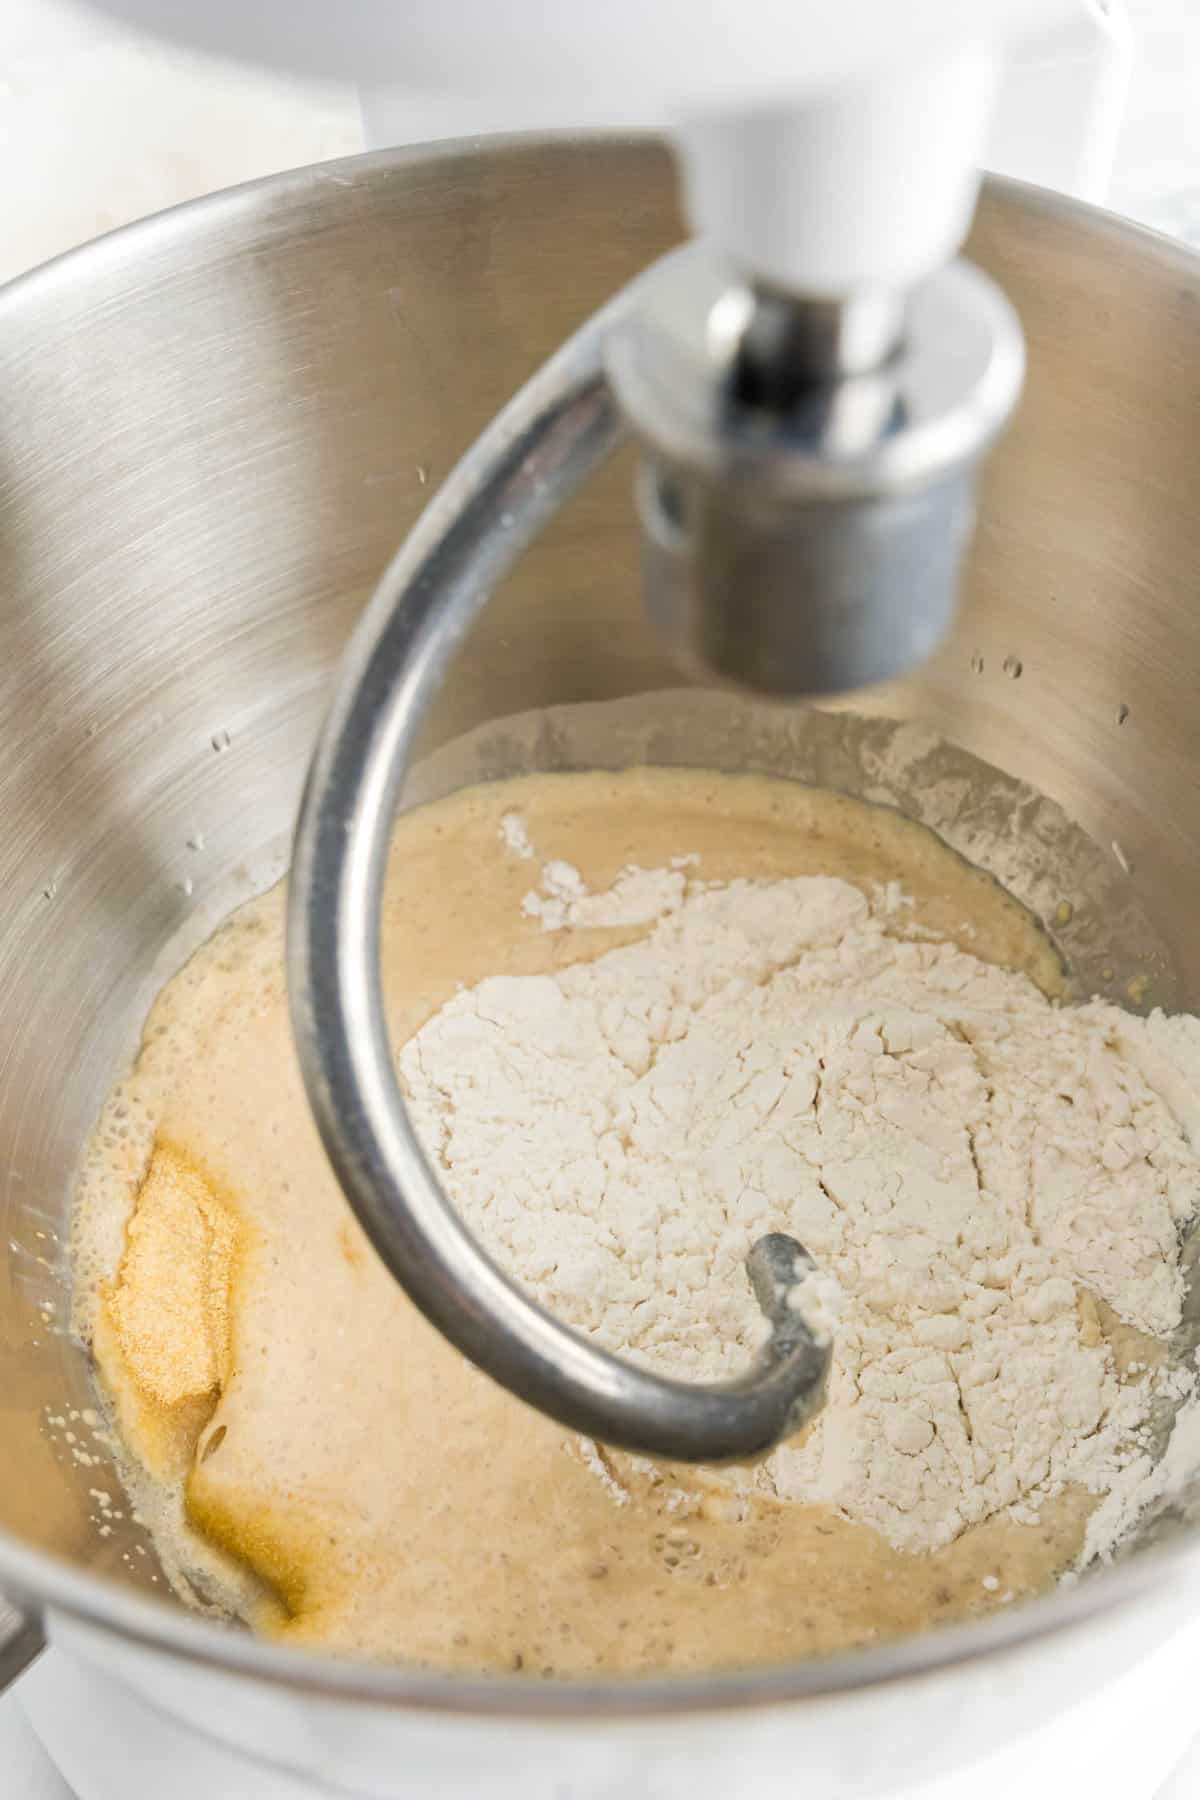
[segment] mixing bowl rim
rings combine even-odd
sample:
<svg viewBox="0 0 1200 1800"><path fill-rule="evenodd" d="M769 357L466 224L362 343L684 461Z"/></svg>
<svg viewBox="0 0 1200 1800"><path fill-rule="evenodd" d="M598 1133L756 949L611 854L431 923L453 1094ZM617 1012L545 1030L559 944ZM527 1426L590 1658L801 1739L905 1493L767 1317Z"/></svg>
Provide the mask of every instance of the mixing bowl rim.
<svg viewBox="0 0 1200 1800"><path fill-rule="evenodd" d="M1163 1545L1075 1584L981 1619L833 1656L693 1675L536 1682L520 1676L461 1675L373 1664L293 1648L233 1630L151 1596L139 1595L0 1532L0 1578L13 1597L37 1615L44 1609L84 1626L112 1632L143 1649L320 1696L413 1710L545 1719L663 1715L780 1705L894 1682L1049 1637L1104 1611L1127 1606L1172 1573L1200 1563L1200 1543ZM405 169L548 149L649 148L659 141L654 133L566 131L495 135L485 140L466 138L368 153L276 174L188 202L120 228L56 258L0 287L0 319L80 271L115 266L168 243L175 231L214 225L299 197L324 184L346 191ZM1048 223L1084 222L1101 237L1200 281L1200 258L1171 239L1100 209L1021 182L988 176L985 191Z"/></svg>
<svg viewBox="0 0 1200 1800"><path fill-rule="evenodd" d="M417 1712L553 1722L581 1718L635 1719L782 1707L935 1674L945 1667L983 1660L1065 1633L1100 1614L1129 1609L1140 1597L1190 1568L1200 1589L1200 1545L1165 1545L1002 1612L830 1656L688 1674L533 1680L524 1675L440 1671L372 1662L289 1646L213 1621L166 1600L124 1591L104 1579L73 1569L54 1556L23 1546L0 1531L0 1579L8 1596L35 1618L58 1615L85 1629L112 1633L136 1647L207 1669L326 1699Z"/></svg>

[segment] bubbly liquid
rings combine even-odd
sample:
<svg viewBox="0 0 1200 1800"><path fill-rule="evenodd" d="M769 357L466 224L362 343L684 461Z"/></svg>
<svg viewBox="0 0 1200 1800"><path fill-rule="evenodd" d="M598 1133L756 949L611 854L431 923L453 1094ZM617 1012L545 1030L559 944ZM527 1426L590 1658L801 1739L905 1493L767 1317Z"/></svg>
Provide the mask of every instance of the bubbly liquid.
<svg viewBox="0 0 1200 1800"><path fill-rule="evenodd" d="M348 1652L437 1666L552 1674L702 1669L822 1653L972 1615L1047 1586L1076 1553L1091 1500L1070 1492L1044 1507L1038 1525L989 1520L935 1554L907 1555L827 1510L734 1493L695 1470L652 1466L586 1445L482 1377L424 1322L376 1260L329 1171L310 1118L291 1045L283 967L283 897L278 889L238 911L158 997L135 1069L114 1091L93 1137L81 1179L76 1221L76 1327L92 1346L130 1458L132 1487L182 1588L201 1589L266 1633ZM601 890L631 861L650 868L695 853L702 879L834 874L862 885L896 881L914 901L895 928L928 931L1058 990L1059 966L1031 918L988 878L896 813L774 779L661 769L532 777L475 788L405 816L397 828L386 901L384 968L392 1035L400 1044L462 985L493 974L546 972L638 937L646 929L545 931L520 908L544 858L565 857ZM522 815L540 862L524 861L503 844L499 821L511 810Z"/></svg>

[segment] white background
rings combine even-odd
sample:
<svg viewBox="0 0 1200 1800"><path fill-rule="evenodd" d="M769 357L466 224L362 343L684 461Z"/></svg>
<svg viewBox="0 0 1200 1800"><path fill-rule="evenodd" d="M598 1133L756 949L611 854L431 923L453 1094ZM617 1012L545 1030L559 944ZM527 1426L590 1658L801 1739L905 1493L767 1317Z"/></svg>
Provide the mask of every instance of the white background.
<svg viewBox="0 0 1200 1800"><path fill-rule="evenodd" d="M283 168L351 153L362 145L356 96L342 87L286 81L145 43L65 0L0 0L0 165L7 171L0 234L0 281L82 241L166 205ZM1200 0L1127 0L1139 49L1111 194L1111 205L1146 223L1200 240ZM68 1791L45 1762L14 1698L0 1702L0 1792L5 1800L68 1800ZM1200 1751L1159 1793L1158 1800L1193 1800L1200 1795ZM1066 1790L1047 1768L1046 1786L1027 1800L1047 1800ZM1144 1800L1134 1778L1129 1800ZM128 1800L150 1800L131 1787ZM1140 1720L1129 1719L1134 1744Z"/></svg>

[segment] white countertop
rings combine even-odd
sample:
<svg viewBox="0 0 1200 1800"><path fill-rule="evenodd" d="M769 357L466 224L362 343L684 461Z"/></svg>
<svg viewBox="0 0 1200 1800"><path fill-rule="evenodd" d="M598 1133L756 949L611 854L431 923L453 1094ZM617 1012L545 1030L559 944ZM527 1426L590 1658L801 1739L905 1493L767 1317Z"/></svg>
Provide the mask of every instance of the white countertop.
<svg viewBox="0 0 1200 1800"><path fill-rule="evenodd" d="M35 1736L17 1696L13 1694L0 1702L0 1768L4 1773L4 1792L7 1800L73 1800L72 1791L55 1769Z"/></svg>
<svg viewBox="0 0 1200 1800"><path fill-rule="evenodd" d="M6 0L0 16L0 145L6 153L5 231L0 235L0 279L6 279L80 241L167 205L274 170L355 152L362 144L356 96L343 88L287 81L148 44L95 18L69 0ZM1146 223L1200 240L1200 0L1127 0L1139 48L1112 187L1111 205ZM0 1705L0 1792L5 1800L70 1800L70 1791L44 1755L22 1710L19 1685ZM1157 1800L1194 1800L1200 1793L1200 1741L1180 1768L1158 1791ZM1056 1794L1064 1777L1047 1768L1040 1794Z"/></svg>

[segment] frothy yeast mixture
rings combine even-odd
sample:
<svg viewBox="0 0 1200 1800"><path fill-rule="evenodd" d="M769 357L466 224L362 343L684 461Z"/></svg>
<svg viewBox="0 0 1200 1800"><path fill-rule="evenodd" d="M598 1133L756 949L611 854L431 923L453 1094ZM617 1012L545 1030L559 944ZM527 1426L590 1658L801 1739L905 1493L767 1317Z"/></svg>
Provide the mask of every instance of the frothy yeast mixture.
<svg viewBox="0 0 1200 1800"><path fill-rule="evenodd" d="M282 1638L395 1661L540 1674L696 1669L825 1652L979 1613L1045 1587L1077 1556L1089 1512L1126 1454L1181 1298L1175 1223L1195 1205L1195 1164L1184 1134L1105 1008L1067 1044L1055 955L1028 915L990 880L898 814L778 780L661 769L526 778L468 790L400 820L389 873L383 955L391 1028L423 1135L472 1226L541 1298L613 1346L695 1376L745 1360L755 1325L740 1263L753 1236L779 1225L804 1239L843 1290L834 1385L818 1433L750 1473L661 1467L584 1442L501 1392L429 1328L377 1262L328 1171L302 1091L286 1016L280 889L241 909L162 991L133 1071L114 1090L85 1157L75 1214L76 1328L92 1348L129 1457L128 1481L177 1583ZM1048 1056L1083 1132L1023 1130L1016 1065ZM1042 1371L1048 1345L1064 1374L1022 1421L1013 1417L1009 1370ZM1124 1242L1078 1146L1085 1137L1137 1215ZM696 1162L693 1187L655 1188L664 1160ZM732 1163L728 1120L749 1121ZM869 1169L850 1138L872 1130Z"/></svg>

